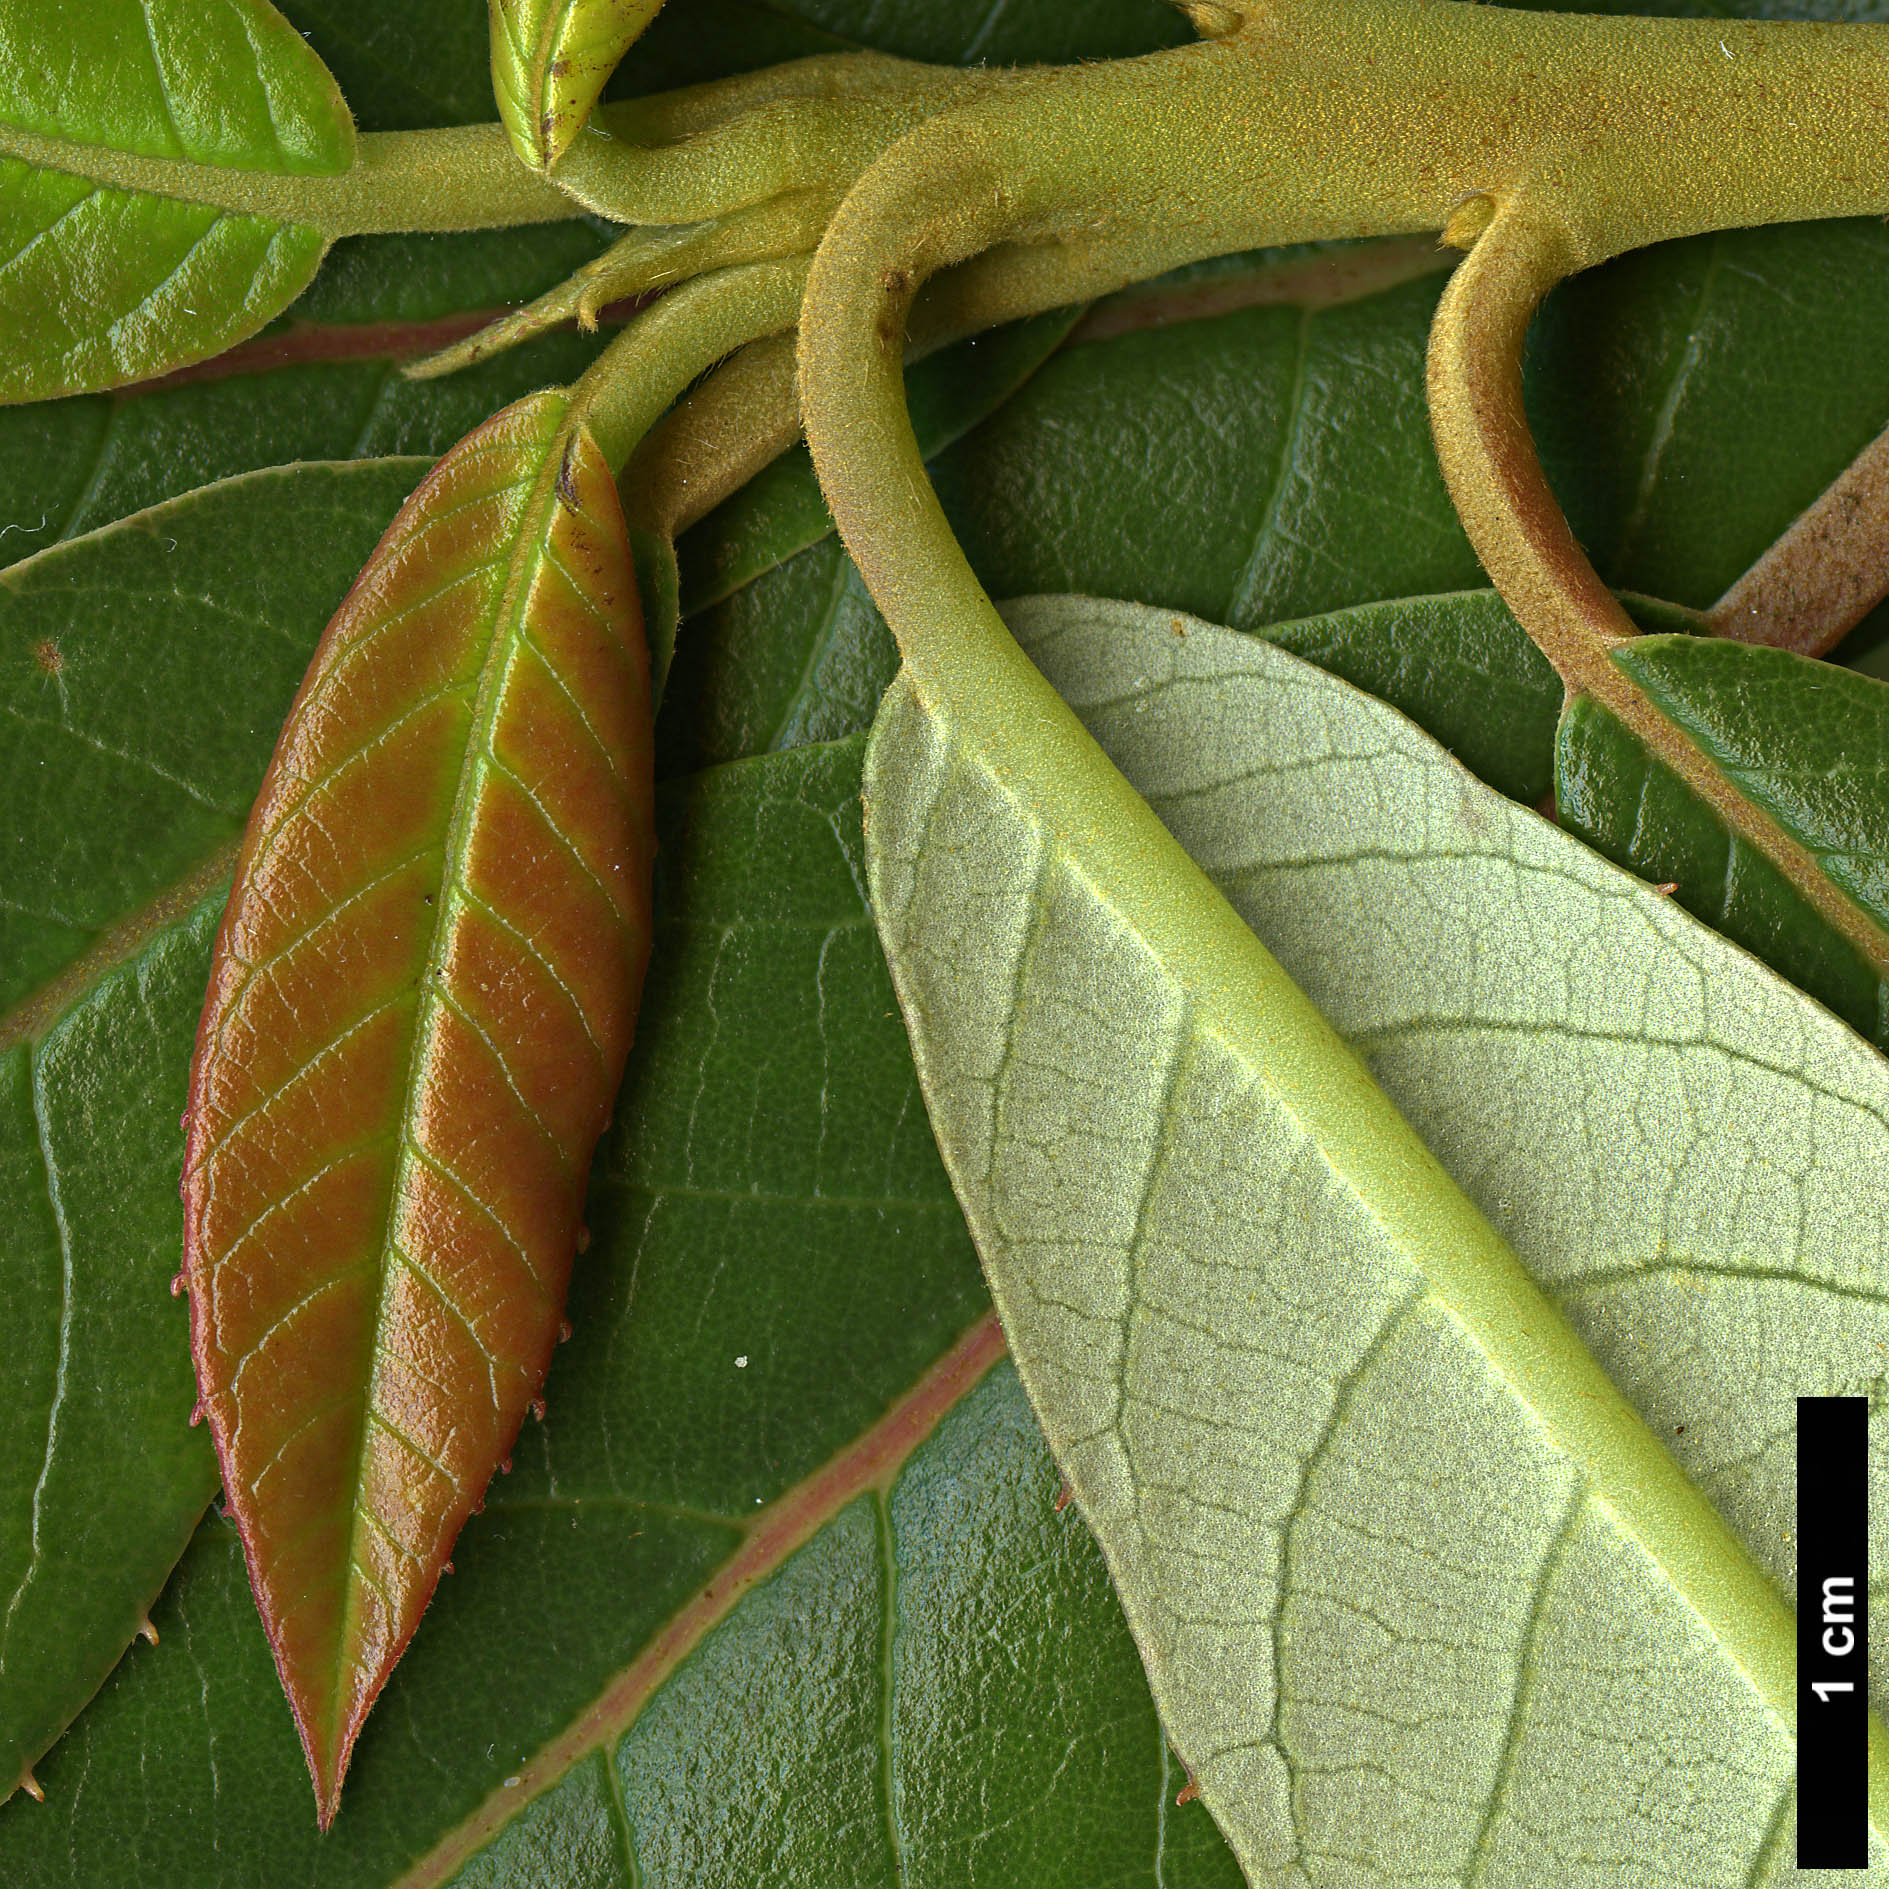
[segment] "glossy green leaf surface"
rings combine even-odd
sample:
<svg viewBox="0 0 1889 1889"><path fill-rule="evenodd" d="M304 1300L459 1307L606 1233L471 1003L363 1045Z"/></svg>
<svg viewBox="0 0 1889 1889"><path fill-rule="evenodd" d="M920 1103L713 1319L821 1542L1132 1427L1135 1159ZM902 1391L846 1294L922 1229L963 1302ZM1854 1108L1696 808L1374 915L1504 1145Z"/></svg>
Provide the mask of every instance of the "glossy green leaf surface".
<svg viewBox="0 0 1889 1889"><path fill-rule="evenodd" d="M1824 875L1881 925L1889 926L1889 684L1786 652L1710 638L1647 636L1621 649L1615 661L1638 680L1669 720L1709 753L1729 779L1811 851Z"/></svg>
<svg viewBox="0 0 1889 1889"><path fill-rule="evenodd" d="M0 850L7 904L0 912L0 1004L9 1011L172 888L201 871L240 834L274 734L307 661L307 634L340 599L400 501L424 473L425 461L408 458L345 466L312 465L255 473L194 494L14 565L0 580L6 741L0 745L0 796L11 816ZM215 693L196 686L207 671L219 678ZM294 555L265 555L286 543L300 547Z"/></svg>
<svg viewBox="0 0 1889 1889"><path fill-rule="evenodd" d="M441 380L408 380L399 367L443 337L468 331L507 302L528 300L595 256L603 240L587 222L481 234L346 239L334 248L319 280L280 327L193 378L136 390L0 410L0 553L17 557L211 481L259 466L296 460L440 453L502 407L545 384L572 382L593 359L603 339L566 332L545 336ZM831 529L801 452L777 462L725 509L714 534L691 541L691 608L702 608L701 593L731 591ZM910 379L921 426L941 450L1007 398L1055 347L1073 316L1063 313L977 338L917 363Z"/></svg>
<svg viewBox="0 0 1889 1889"><path fill-rule="evenodd" d="M255 473L16 565L0 582L0 887L0 1072L7 1108L0 1134L0 1207L11 1233L0 1249L0 1292L16 1373L0 1422L0 1773L8 1789L88 1698L134 1634L216 1484L207 1438L183 1422L195 1398L180 1307L166 1290L180 1253L181 1109L208 951L236 839L315 634L424 465L422 460Z"/></svg>
<svg viewBox="0 0 1889 1889"><path fill-rule="evenodd" d="M355 132L345 103L326 68L267 0L66 0L50 9L34 0L11 0L0 12L0 243L11 260L0 285L0 327L12 338L0 376L0 401L33 400L133 381L217 352L261 327L307 286L327 245L319 230L173 196L99 183L7 142L8 132L154 159L267 172L337 173L352 163Z"/></svg>
<svg viewBox="0 0 1889 1889"><path fill-rule="evenodd" d="M322 63L268 0L86 0L8 0L0 13L0 124L50 137L160 158L247 169L331 174L346 169L354 157L352 124L338 90ZM44 55L54 45L70 56L54 61Z"/></svg>
<svg viewBox="0 0 1889 1889"><path fill-rule="evenodd" d="M610 468L565 395L544 393L508 409L454 448L407 501L322 638L250 816L216 953L192 1074L184 1177L185 1269L198 1387L326 1827L361 1724L425 1609L456 1537L538 1396L560 1328L591 1154L622 1076L646 963L653 830L649 674L627 538Z"/></svg>
<svg viewBox="0 0 1889 1889"><path fill-rule="evenodd" d="M1301 1047L1288 1015L1249 1041L1218 989L1212 953L1163 955L1179 889L1140 912L1095 835L1019 814L1048 800L1025 751L957 737L957 712L896 688L876 728L866 783L874 893L932 1116L1034 1402L1110 1561L1170 1729L1251 1874L1308 1879L1336 1854L1377 1875L1438 1874L1651 1883L1781 1881L1789 1872L1794 1745L1755 1675L1794 1669L1794 1623L1754 1569L1745 1643L1713 1584L1738 1558L1692 1538L1705 1497L1787 1592L1794 1572L1794 1399L1874 1376L1889 1294L1876 1215L1889 1071L1818 1006L1548 825L1474 782L1403 718L1332 678L1231 632L1141 607L1045 598L1013 613L1027 646L1172 830L1325 1008L1533 1274L1477 1258L1474 1235L1424 1236L1422 1200L1446 1189L1384 1131L1347 1139L1344 1053ZM1554 1407L1597 1359L1639 1419L1602 1440ZM1537 1285L1563 1307L1565 1327L1532 1305ZM1683 1782L1655 1754L1692 1753ZM1503 1307L1530 1335L1510 1352Z"/></svg>

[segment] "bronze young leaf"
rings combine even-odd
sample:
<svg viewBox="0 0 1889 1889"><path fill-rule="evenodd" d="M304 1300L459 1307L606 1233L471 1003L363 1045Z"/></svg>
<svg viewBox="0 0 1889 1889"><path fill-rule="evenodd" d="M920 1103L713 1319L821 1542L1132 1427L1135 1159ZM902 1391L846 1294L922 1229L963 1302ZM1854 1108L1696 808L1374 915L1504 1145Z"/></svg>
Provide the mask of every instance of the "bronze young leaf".
<svg viewBox="0 0 1889 1889"><path fill-rule="evenodd" d="M453 1542L538 1394L558 1335L592 1150L621 1077L648 950L653 829L647 661L624 531L608 466L561 394L513 406L456 446L402 510L322 641L252 815L218 946L196 1055L185 1180L186 1268L200 1390L268 1631L328 1823L358 1728L429 1600Z"/></svg>

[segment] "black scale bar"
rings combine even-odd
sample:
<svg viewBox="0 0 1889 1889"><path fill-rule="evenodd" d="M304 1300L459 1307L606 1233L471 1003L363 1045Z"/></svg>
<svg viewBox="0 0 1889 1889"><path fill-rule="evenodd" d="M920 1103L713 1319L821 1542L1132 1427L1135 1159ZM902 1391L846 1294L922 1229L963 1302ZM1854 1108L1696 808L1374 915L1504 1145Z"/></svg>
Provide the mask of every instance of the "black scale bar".
<svg viewBox="0 0 1889 1889"><path fill-rule="evenodd" d="M1868 1864L1867 1771L1868 1660L1867 1399L1860 1397L1799 1397L1798 1402L1797 1464L1798 1516L1798 1683L1799 1787L1796 1861L1801 1869L1865 1868Z"/></svg>

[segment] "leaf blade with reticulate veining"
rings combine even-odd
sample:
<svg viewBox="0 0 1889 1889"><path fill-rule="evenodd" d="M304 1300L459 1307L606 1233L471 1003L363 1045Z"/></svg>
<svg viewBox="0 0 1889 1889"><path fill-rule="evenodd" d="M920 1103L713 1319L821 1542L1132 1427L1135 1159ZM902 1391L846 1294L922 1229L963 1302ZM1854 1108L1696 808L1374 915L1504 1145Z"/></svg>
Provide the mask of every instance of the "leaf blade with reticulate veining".
<svg viewBox="0 0 1889 1889"><path fill-rule="evenodd" d="M867 770L874 896L930 1107L1014 1347L1055 1449L1107 1552L1166 1721L1250 1873L1310 1880L1333 1852L1382 1874L1506 1868L1539 1876L1600 1852L1617 1882L1737 1881L1788 1856L1790 1618L1748 1555L1789 1560L1779 1412L1827 1381L1830 1331L1866 1362L1885 1297L1866 1224L1855 1229L1858 1316L1831 1324L1813 1277L1797 1281L1796 1373L1767 1359L1765 1295L1791 1289L1747 1263L1744 1278L1710 1279L1716 1250L1692 1255L1703 1292L1745 1293L1743 1350L1712 1360L1688 1465L1716 1476L1716 1515L1650 1429L1685 1411L1687 1343L1712 1343L1710 1318L1687 1327L1681 1265L1650 1279L1606 1278L1596 1255L1635 1216L1615 1211L1589 1236L1585 1266L1528 1283L1410 1217L1435 1184L1420 1160L1334 1134L1351 1078L1331 1055L1307 1073L1291 1029L1229 1026L1211 959L1190 957L1181 895L1148 895L1001 723L930 707L908 682L888 696ZM1878 1059L1816 1007L1546 826L1475 784L1394 712L1264 646L1168 613L1045 601L1025 633L1170 825L1345 1020L1415 1115L1437 1087L1424 1124L1524 1251L1554 1246L1611 1173L1617 1200L1644 1200L1647 1159L1662 1150L1693 1154L1666 1202L1700 1238L1748 1233L1724 1177L1750 1164L1702 1127L1694 1147L1672 1129L1686 1102L1703 1113L1723 1072L1686 1067L1769 1003L1779 1028L1880 1096L1835 1187L1852 1196L1889 1098ZM1607 1031L1582 1027L1639 1003L1667 1086L1583 1091L1599 1129L1617 1109L1639 1155L1624 1194L1608 1136L1583 1184L1525 1190L1580 1142L1583 1113L1552 1072L1534 1087L1488 1050L1559 1032L1604 1075ZM1594 1409L1609 1401L1596 1347L1639 1415L1585 1438L1555 1405L1590 1368ZM1799 1084L1797 1127L1754 1121L1747 1150L1801 1156L1835 1080ZM1621 1359L1668 1332L1651 1387L1678 1393L1661 1408ZM1409 878L1402 911L1387 910L1370 876ZM1729 1608L1711 1585L1735 1560L1750 1571ZM1641 958L1650 940L1676 957L1664 986ZM1538 973L1549 994L1539 1029L1524 1014ZM1454 1061L1435 1043L1473 1037L1483 1053ZM1752 1471L1730 1460L1740 1441L1772 1459ZM1530 1334L1509 1354L1501 1332L1514 1315Z"/></svg>
<svg viewBox="0 0 1889 1889"><path fill-rule="evenodd" d="M0 327L11 339L0 373L0 401L36 400L124 384L212 355L263 326L308 284L328 244L315 227L192 200L184 166L315 176L344 173L355 158L353 121L330 74L298 34L265 0L100 0L52 9L31 0L5 0L0 6L0 252L11 258L0 280ZM177 194L105 182L82 167L95 152L179 165Z"/></svg>
<svg viewBox="0 0 1889 1889"><path fill-rule="evenodd" d="M185 1173L186 1259L199 1387L326 1822L361 1721L418 1622L456 1536L538 1392L558 1333L592 1148L621 1077L648 947L652 831L647 663L614 480L564 395L542 394L513 406L460 443L403 508L318 649L250 821L199 1036Z"/></svg>

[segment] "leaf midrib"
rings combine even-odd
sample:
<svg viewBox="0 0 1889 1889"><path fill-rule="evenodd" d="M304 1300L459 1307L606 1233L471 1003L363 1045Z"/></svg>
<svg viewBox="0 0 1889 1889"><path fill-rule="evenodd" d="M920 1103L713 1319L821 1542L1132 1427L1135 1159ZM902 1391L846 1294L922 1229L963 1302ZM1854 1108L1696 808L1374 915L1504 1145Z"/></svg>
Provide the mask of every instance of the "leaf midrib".
<svg viewBox="0 0 1889 1889"><path fill-rule="evenodd" d="M1395 1250L1412 1256L1436 1300L1604 1502L1680 1590L1757 1694L1786 1725L1795 1724L1794 1623L1775 1588L1595 1360L1592 1353L1344 1045L1013 643L1014 657L986 672L975 692L955 676L919 678L918 705L944 736L1015 795L1027 795L1045 839L1199 1006L1200 1027L1217 1035L1303 1133Z"/></svg>
<svg viewBox="0 0 1889 1889"><path fill-rule="evenodd" d="M492 756L492 734L504 684L523 637L523 616L535 577L546 556L547 525L559 500L557 486L565 445L574 432L567 411L548 438L514 531L510 568L490 615L489 648L474 697L465 754L444 839L441 893L433 905L430 932L417 986L417 997L396 1124L400 1144L378 1242L379 1274L373 1329L376 1336L386 1327L390 1258L396 1251L396 1222L417 1152L412 1133L424 1073L420 1053L440 1009L445 945L468 891L462 882L465 845ZM344 1683L353 1658L360 1620L356 1574L362 1571L358 1551L363 1523L373 1523L363 1500L363 1472L374 1409L374 1370L371 1360L361 1397L361 1418L350 1479L348 1542L340 1574L346 1592L332 1670L326 1728L331 1758L345 1718ZM404 1253L404 1262L438 1294L438 1286Z"/></svg>

